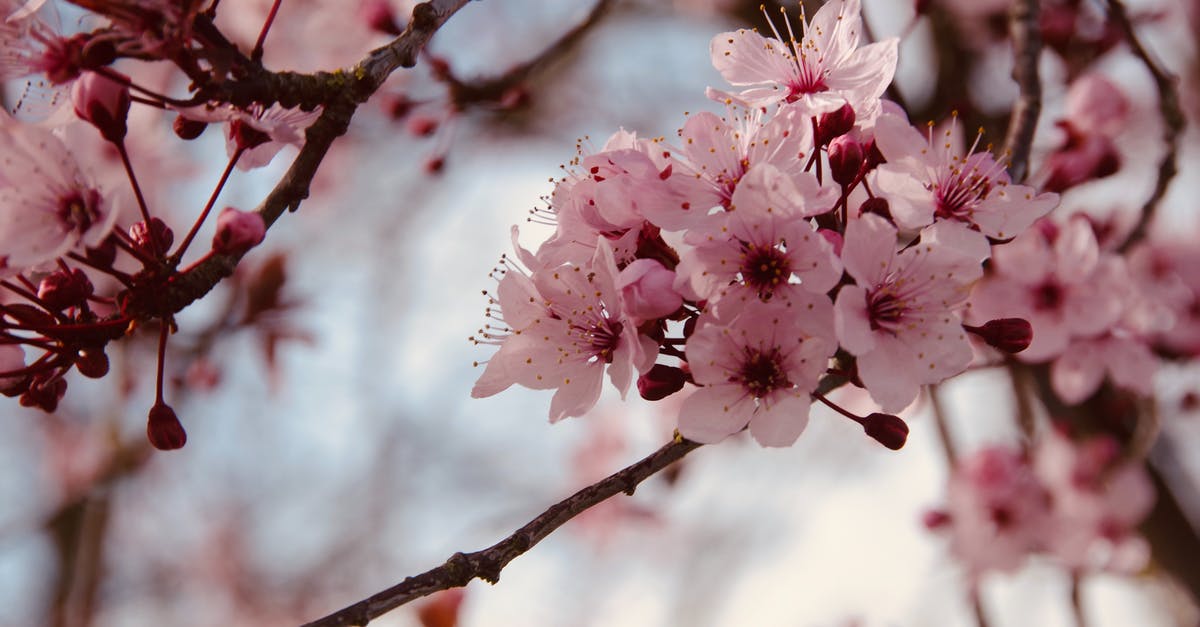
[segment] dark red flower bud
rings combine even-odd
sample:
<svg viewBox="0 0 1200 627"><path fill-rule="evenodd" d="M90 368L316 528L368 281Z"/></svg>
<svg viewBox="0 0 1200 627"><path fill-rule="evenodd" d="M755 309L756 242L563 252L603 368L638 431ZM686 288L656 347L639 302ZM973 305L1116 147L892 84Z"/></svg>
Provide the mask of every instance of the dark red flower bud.
<svg viewBox="0 0 1200 627"><path fill-rule="evenodd" d="M109 372L109 361L103 349L90 349L82 351L75 364L76 370L83 376L96 379L104 377Z"/></svg>
<svg viewBox="0 0 1200 627"><path fill-rule="evenodd" d="M640 394L644 399L652 401L660 400L681 390L688 377L683 370L677 367L661 364L655 364L649 371L638 378L637 386Z"/></svg>
<svg viewBox="0 0 1200 627"><path fill-rule="evenodd" d="M128 78L123 75L119 75L124 81L116 80L100 73L88 71L83 73L75 82L72 88L72 101L77 115L97 128L105 139L114 143L122 142L127 132L127 118L131 102Z"/></svg>
<svg viewBox="0 0 1200 627"><path fill-rule="evenodd" d="M856 120L856 115L852 107L847 103L838 109L821 115L818 121L816 142L818 146L822 146L847 133L853 128Z"/></svg>
<svg viewBox="0 0 1200 627"><path fill-rule="evenodd" d="M27 375L23 376L0 378L0 394L10 398L20 396L28 391L33 381L33 377Z"/></svg>
<svg viewBox="0 0 1200 627"><path fill-rule="evenodd" d="M862 147L858 142L851 138L843 136L831 141L828 150L828 156L831 174L833 180L843 186L850 185L858 175L863 165L864 155Z"/></svg>
<svg viewBox="0 0 1200 627"><path fill-rule="evenodd" d="M437 131L439 124L438 120L430 116L424 115L410 117L408 121L407 126L407 130L413 135L417 137L428 137L432 135Z"/></svg>
<svg viewBox="0 0 1200 627"><path fill-rule="evenodd" d="M989 345L1005 353L1013 354L1023 351L1030 345L1033 335L1032 325L1027 320L1020 318L1002 318L991 320L979 327L964 325L964 329L979 336Z"/></svg>
<svg viewBox="0 0 1200 627"><path fill-rule="evenodd" d="M38 287L38 296L45 305L56 311L61 311L70 307L82 305L86 299L94 293L94 286L86 274L77 267L68 272L59 270L43 278Z"/></svg>
<svg viewBox="0 0 1200 627"><path fill-rule="evenodd" d="M173 131L180 139L187 140L192 140L198 138L206 129L209 123L201 121L189 119L181 115L176 117L173 123Z"/></svg>
<svg viewBox="0 0 1200 627"><path fill-rule="evenodd" d="M185 430L171 407L163 403L157 403L149 410L147 433L150 443L159 450L173 450L181 448L185 445L187 437Z"/></svg>
<svg viewBox="0 0 1200 627"><path fill-rule="evenodd" d="M44 375L34 377L27 390L20 396L19 401L22 406L29 407L36 407L48 413L54 412L59 402L65 394L67 387L67 382L59 376L49 379Z"/></svg>
<svg viewBox="0 0 1200 627"><path fill-rule="evenodd" d="M861 423L867 435L876 440L886 447L892 450L899 450L904 446L910 429L902 419L894 415L879 413L872 413L864 418Z"/></svg>
<svg viewBox="0 0 1200 627"><path fill-rule="evenodd" d="M890 221L892 220L889 203L884 197L876 196L867 199L861 204L859 210L861 216L869 213L879 215Z"/></svg>
<svg viewBox="0 0 1200 627"><path fill-rule="evenodd" d="M151 218L151 223L160 251L167 251L173 242L173 231L160 218ZM147 251L152 251L154 247L150 239L150 231L144 221L139 221L130 226L129 231L130 237L138 246Z"/></svg>

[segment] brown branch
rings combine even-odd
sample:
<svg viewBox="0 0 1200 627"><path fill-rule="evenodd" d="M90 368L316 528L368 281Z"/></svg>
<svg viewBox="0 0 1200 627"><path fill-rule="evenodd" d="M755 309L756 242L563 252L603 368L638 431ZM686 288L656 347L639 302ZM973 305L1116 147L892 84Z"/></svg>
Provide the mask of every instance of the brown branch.
<svg viewBox="0 0 1200 627"><path fill-rule="evenodd" d="M1022 182L1028 174L1028 163L1037 123L1041 108L1042 94L1038 66L1042 45L1039 27L1039 6L1037 0L1018 0L1012 4L1009 16L1009 28L1014 54L1014 65L1012 75L1019 88L1020 92L1012 112L1006 136L1004 153L1009 160L1009 172L1014 182Z"/></svg>
<svg viewBox="0 0 1200 627"><path fill-rule="evenodd" d="M421 574L407 578L398 584L318 620L308 623L302 627L333 627L362 626L385 613L414 600L438 591L464 586L476 577L496 584L503 568L511 561L529 550L552 532L585 510L621 492L632 495L637 486L644 480L682 458L701 444L684 439L677 435L675 439L645 458L557 503L503 540L486 549L470 553L455 553L442 565Z"/></svg>
<svg viewBox="0 0 1200 627"><path fill-rule="evenodd" d="M293 81L297 84L323 83L327 87L336 88L336 98L324 104L323 112L307 130L305 144L283 177L255 210L268 228L287 210L295 210L308 195L311 182L333 141L344 134L357 107L368 99L397 68L414 66L419 53L442 24L470 0L432 0L417 5L404 32L387 45L373 51L353 68L330 73L299 75L288 73L266 73L286 92ZM244 253L213 254L195 266L173 277L161 290L129 292L123 307L124 314L137 319L161 318L178 312L205 295L222 280L231 275Z"/></svg>
<svg viewBox="0 0 1200 627"><path fill-rule="evenodd" d="M1120 27L1131 49L1151 74L1158 92L1160 114L1164 122L1163 139L1166 149L1159 166L1157 177L1153 191L1142 207L1138 222L1117 251L1123 254L1147 235L1148 229L1171 182L1178 172L1177 162L1178 144L1186 123L1179 101L1175 78L1164 71L1151 57L1134 31L1132 23L1121 0L1109 0L1110 16Z"/></svg>

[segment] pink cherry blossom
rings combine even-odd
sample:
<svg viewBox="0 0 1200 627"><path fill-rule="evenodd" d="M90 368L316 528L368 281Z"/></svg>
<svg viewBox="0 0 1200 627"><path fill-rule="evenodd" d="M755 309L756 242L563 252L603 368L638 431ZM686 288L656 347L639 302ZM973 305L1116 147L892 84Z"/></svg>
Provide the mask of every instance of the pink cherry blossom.
<svg viewBox="0 0 1200 627"><path fill-rule="evenodd" d="M787 303L750 301L726 324L704 313L687 343L686 354L695 382L703 387L684 400L680 413L679 430L684 437L703 443L717 442L749 426L752 435L762 446L789 446L795 441L807 426L811 392L824 372L836 345L831 340L831 305L823 295L807 295Z"/></svg>
<svg viewBox="0 0 1200 627"><path fill-rule="evenodd" d="M720 299L735 289L745 288L748 295L765 301L777 296L787 301L795 291L823 294L836 284L843 272L829 240L819 235L805 218L805 206L824 206L823 201L813 200L815 190L799 190L791 180L768 163L751 169L734 193L730 211L714 215L707 227L689 231L684 240L694 245L682 253L680 265L677 269L677 288L695 300Z"/></svg>
<svg viewBox="0 0 1200 627"><path fill-rule="evenodd" d="M287 145L302 146L305 140L305 131L320 115L321 109L308 112L297 109L286 109L277 104L265 108L256 103L244 110L230 105L217 106L204 105L179 110L180 115L188 119L211 123L225 122L226 148L227 154L231 157L240 149L242 154L237 163L237 168L246 171L265 166Z"/></svg>
<svg viewBox="0 0 1200 627"><path fill-rule="evenodd" d="M1098 389L1106 376L1115 386L1145 395L1153 393L1153 377L1158 368L1158 360L1145 343L1135 338L1107 335L1099 338L1074 340L1062 355L1056 358L1051 369L1051 381L1054 391L1063 402L1070 405L1077 404L1087 399Z"/></svg>
<svg viewBox="0 0 1200 627"><path fill-rule="evenodd" d="M986 236L1001 240L1009 239L1019 234L1058 204L1058 195L1050 193L1038 193L1033 188L1012 183L1003 165L987 151L976 152L982 135L977 135L973 145L964 151L961 126L955 116L945 131L935 134L931 125L927 137L923 137L899 115L880 116L875 125L876 146L887 161L876 170L876 185L889 201L890 211L901 228L922 228L937 219L959 221L976 228Z"/></svg>
<svg viewBox="0 0 1200 627"><path fill-rule="evenodd" d="M1121 90L1108 79L1099 74L1091 73L1074 80L1067 92L1065 118L1075 129L1088 134L1098 134L1110 138L1114 137L1124 129L1128 121L1132 107L1129 100Z"/></svg>
<svg viewBox="0 0 1200 627"><path fill-rule="evenodd" d="M1017 358L1032 363L1043 362L1062 354L1073 338L1098 336L1113 326L1121 317L1130 289L1128 273L1122 260L1108 253L1101 253L1090 225L1085 219L1077 218L1068 221L1060 230L1052 224L1043 229L1033 229L1008 244L996 248L993 261L996 272L980 283L971 296L970 318L975 323L997 318L1018 317L1028 320L1033 327L1033 342Z"/></svg>
<svg viewBox="0 0 1200 627"><path fill-rule="evenodd" d="M524 274L512 263L501 280L492 303L499 305L499 310L488 310L506 325L482 330L478 343L499 343L500 349L487 363L486 369L474 386L472 396L478 398L494 395L515 383L533 389L557 389L550 406L550 422L585 414L599 399L603 375L606 368L613 384L624 396L631 382L634 369L645 372L653 363L656 351L652 341L639 338L635 323L624 314L623 299L615 283L617 272L611 249L605 241L601 241L592 262L586 266L564 265L549 267L535 266L531 275ZM537 261L518 247L518 255L524 260Z"/></svg>
<svg viewBox="0 0 1200 627"><path fill-rule="evenodd" d="M1121 459L1118 444L1109 436L1101 436L1074 443L1055 429L1040 441L1034 456L1034 471L1052 495L1053 524L1047 531L1046 548L1064 567L1075 570L1102 569L1130 573L1142 569L1149 559L1149 548L1137 532L1137 527L1149 513L1155 501L1155 489L1141 464Z"/></svg>
<svg viewBox="0 0 1200 627"><path fill-rule="evenodd" d="M835 306L835 322L839 341L844 349L857 357L858 374L871 395L885 412L898 412L915 399L921 385L933 383L962 372L972 360L972 349L964 332L959 312L964 304L971 284L982 274L980 244L958 225L941 221L923 230L920 242L896 253L897 230L879 216L865 215L848 225L842 252L843 264L857 284L841 287Z"/></svg>
<svg viewBox="0 0 1200 627"><path fill-rule="evenodd" d="M947 512L951 526L951 551L963 561L974 578L989 570L1012 571L1019 567L1028 555L1040 548L1051 524L1048 507L1048 494L1035 475L1027 460L1016 450L1000 446L982 448L961 461L954 470L947 487Z"/></svg>
<svg viewBox="0 0 1200 627"><path fill-rule="evenodd" d="M0 246L0 251L9 269L21 270L38 267L74 249L97 245L111 230L118 212L85 177L69 151L58 137L44 128L20 123L0 112Z"/></svg>
<svg viewBox="0 0 1200 627"><path fill-rule="evenodd" d="M804 171L805 163L814 150L811 122L794 111L783 111L768 119L760 109L742 110L730 106L726 119L705 111L691 115L679 133L682 144L678 151L681 172L693 175L694 181L685 176L681 182L693 213L704 215L709 208L719 206L728 208L738 184L750 169L759 164L770 164L810 194L809 200L818 204L806 208L808 216L832 209L835 198L826 199L812 194L817 187L816 177Z"/></svg>
<svg viewBox="0 0 1200 627"><path fill-rule="evenodd" d="M776 103L796 105L807 116L834 110L847 103L853 107L860 121L869 121L877 115L880 97L893 77L897 60L898 40L893 38L859 47L862 26L860 0L835 0L820 7L810 23L801 20L802 36L796 41L789 21L787 40L772 26L775 38L768 38L746 29L720 34L713 38L710 48L714 66L731 85L745 88L735 97L750 107L765 107ZM713 89L709 94L723 101L727 97Z"/></svg>

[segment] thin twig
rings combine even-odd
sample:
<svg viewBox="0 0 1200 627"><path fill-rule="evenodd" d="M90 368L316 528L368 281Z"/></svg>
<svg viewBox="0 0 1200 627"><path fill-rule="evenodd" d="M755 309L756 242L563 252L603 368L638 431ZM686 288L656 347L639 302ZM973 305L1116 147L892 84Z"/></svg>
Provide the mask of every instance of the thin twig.
<svg viewBox="0 0 1200 627"><path fill-rule="evenodd" d="M514 559L523 554L562 525L587 509L621 492L631 495L641 482L680 459L701 445L678 436L673 440L645 458L557 503L503 540L486 549L470 553L455 553L442 565L419 575L409 577L394 586L318 620L308 623L302 627L333 627L362 626L385 613L414 600L438 591L464 586L476 577L496 584L503 568Z"/></svg>
<svg viewBox="0 0 1200 627"><path fill-rule="evenodd" d="M1012 4L1009 16L1009 28L1014 54L1014 63L1012 75L1020 90L1012 111L1005 143L1005 154L1009 161L1009 172L1014 182L1022 182L1028 174L1028 162L1039 115L1041 110L1042 93L1038 68L1042 44L1039 27L1039 8L1037 0L1018 0Z"/></svg>
<svg viewBox="0 0 1200 627"><path fill-rule="evenodd" d="M1159 166L1157 177L1153 191L1142 207L1138 222L1117 251L1123 254L1144 238L1170 183L1178 172L1177 163L1178 143L1187 122L1180 106L1175 78L1164 71L1151 57L1136 34L1123 2L1119 0L1109 0L1110 16L1120 27L1132 51L1152 75L1158 92L1160 114L1164 122L1163 139L1166 148Z"/></svg>
<svg viewBox="0 0 1200 627"><path fill-rule="evenodd" d="M1088 627L1088 623L1083 604L1082 593L1082 579L1083 575L1079 572L1073 572L1071 576L1070 599L1076 627Z"/></svg>

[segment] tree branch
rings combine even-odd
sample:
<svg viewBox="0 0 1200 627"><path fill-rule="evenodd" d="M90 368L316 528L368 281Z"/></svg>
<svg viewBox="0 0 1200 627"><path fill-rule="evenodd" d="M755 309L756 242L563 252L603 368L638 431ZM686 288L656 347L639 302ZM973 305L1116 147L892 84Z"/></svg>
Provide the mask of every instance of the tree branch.
<svg viewBox="0 0 1200 627"><path fill-rule="evenodd" d="M463 586L477 578L496 584L503 568L515 558L525 553L555 530L585 510L621 492L631 495L641 482L680 459L701 445L676 435L675 439L645 458L557 503L506 538L488 548L470 553L455 553L443 565L407 579L398 584L318 620L308 623L302 627L332 627L363 626L381 615L409 602L438 591Z"/></svg>
<svg viewBox="0 0 1200 627"><path fill-rule="evenodd" d="M320 93L331 90L330 101L320 102L324 107L321 116L306 130L306 141L287 172L255 210L262 217L267 229L287 210L295 210L308 195L311 182L333 141L344 134L358 106L367 100L397 68L414 66L419 53L442 24L470 0L430 0L416 6L405 31L388 44L373 51L356 66L348 70L310 75L287 73L264 73L264 83L276 102L291 99L294 92L311 88ZM213 254L191 268L173 277L159 290L135 290L128 293L122 309L124 315L137 319L161 318L177 313L205 295L222 280L231 275L244 253ZM231 86L232 94L239 91L238 86ZM297 102L304 98L295 94Z"/></svg>
<svg viewBox="0 0 1200 627"><path fill-rule="evenodd" d="M1028 174L1028 162L1041 106L1042 94L1038 66L1042 45L1039 27L1039 6L1037 0L1018 0L1012 4L1009 16L1009 29L1014 51L1014 64L1012 76L1018 85L1020 92L1011 115L1005 142L1005 154L1009 160L1009 172L1014 182L1022 182Z"/></svg>
<svg viewBox="0 0 1200 627"><path fill-rule="evenodd" d="M1153 191L1142 207L1138 222L1117 251L1124 254L1134 245L1144 238L1170 183L1178 172L1177 164L1178 142L1186 124L1185 117L1181 109L1174 77L1168 74L1151 58L1134 31L1132 23L1121 0L1109 0L1110 16L1120 27L1130 48L1151 74L1158 92L1160 114L1164 122L1163 139L1166 149L1159 166L1157 177Z"/></svg>

